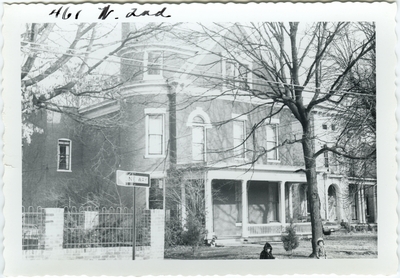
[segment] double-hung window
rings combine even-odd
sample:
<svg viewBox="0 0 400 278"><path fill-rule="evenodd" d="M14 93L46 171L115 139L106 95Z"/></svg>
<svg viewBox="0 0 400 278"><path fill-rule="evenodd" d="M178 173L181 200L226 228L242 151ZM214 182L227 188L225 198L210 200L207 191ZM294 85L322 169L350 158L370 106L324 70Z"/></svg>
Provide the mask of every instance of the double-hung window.
<svg viewBox="0 0 400 278"><path fill-rule="evenodd" d="M58 146L57 165L57 170L60 171L71 171L71 140L67 139L59 139L58 142Z"/></svg>
<svg viewBox="0 0 400 278"><path fill-rule="evenodd" d="M250 89L250 83L249 76L250 74L248 65L240 65L238 66L237 79L238 87L243 90L247 90Z"/></svg>
<svg viewBox="0 0 400 278"><path fill-rule="evenodd" d="M145 52L144 58L145 68L144 74L145 78L150 79L158 78L162 76L163 60L163 52L161 51L147 51L149 52Z"/></svg>
<svg viewBox="0 0 400 278"><path fill-rule="evenodd" d="M203 118L199 116L197 116L193 118L192 131L192 160L195 161L205 161L205 152L206 146L205 142L206 142L205 124Z"/></svg>
<svg viewBox="0 0 400 278"><path fill-rule="evenodd" d="M277 160L279 159L278 146L278 122L274 122L276 123L272 122L266 125L266 138L267 158L269 160Z"/></svg>
<svg viewBox="0 0 400 278"><path fill-rule="evenodd" d="M146 117L146 156L162 156L165 154L164 143L165 137L164 139L165 134L164 123L164 113L160 113L166 109L145 109Z"/></svg>
<svg viewBox="0 0 400 278"><path fill-rule="evenodd" d="M328 151L324 151L324 166L325 168L329 168L329 156ZM328 145L324 145L324 148L328 147L326 146Z"/></svg>
<svg viewBox="0 0 400 278"><path fill-rule="evenodd" d="M243 90L247 90L251 88L251 69L250 65L243 63L239 63L230 61L226 61L224 62L225 66L225 83L228 88L230 88L234 87Z"/></svg>
<svg viewBox="0 0 400 278"><path fill-rule="evenodd" d="M241 159L245 158L246 146L246 130L245 125L246 121L243 119L239 118L234 120L233 121L233 146L234 154L235 158L240 159Z"/></svg>

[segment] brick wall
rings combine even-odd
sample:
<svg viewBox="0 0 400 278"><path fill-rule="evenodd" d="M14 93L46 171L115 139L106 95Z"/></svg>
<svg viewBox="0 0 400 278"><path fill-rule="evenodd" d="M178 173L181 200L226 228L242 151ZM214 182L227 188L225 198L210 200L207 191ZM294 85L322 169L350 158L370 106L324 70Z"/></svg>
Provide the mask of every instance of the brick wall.
<svg viewBox="0 0 400 278"><path fill-rule="evenodd" d="M44 260L48 259L59 260L132 260L132 247L113 247L91 248L63 248L64 209L54 208L49 208L45 210L45 221L44 250L23 250L23 255L25 259L35 259ZM164 210L150 210L151 246L136 246L136 260L163 259L164 255Z"/></svg>

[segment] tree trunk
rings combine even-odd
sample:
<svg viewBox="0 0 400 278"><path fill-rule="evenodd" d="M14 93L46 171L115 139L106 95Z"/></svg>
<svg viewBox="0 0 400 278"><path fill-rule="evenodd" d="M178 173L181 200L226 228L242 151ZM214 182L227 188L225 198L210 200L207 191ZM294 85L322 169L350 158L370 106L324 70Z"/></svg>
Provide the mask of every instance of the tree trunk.
<svg viewBox="0 0 400 278"><path fill-rule="evenodd" d="M318 192L317 174L316 167L316 159L313 157L314 153L314 149L311 130L309 122L303 126L303 141L302 143L306 169L306 176L308 187L308 199L310 203L311 228L312 230L312 253L309 257L315 257L317 250L317 239L323 236L322 225L320 210L320 200Z"/></svg>

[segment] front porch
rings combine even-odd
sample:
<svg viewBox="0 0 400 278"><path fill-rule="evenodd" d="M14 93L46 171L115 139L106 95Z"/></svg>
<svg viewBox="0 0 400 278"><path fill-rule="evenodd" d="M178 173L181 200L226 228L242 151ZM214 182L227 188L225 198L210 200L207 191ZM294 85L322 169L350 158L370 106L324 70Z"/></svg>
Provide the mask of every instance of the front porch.
<svg viewBox="0 0 400 278"><path fill-rule="evenodd" d="M206 221L206 228L209 232L208 238L215 236L219 239L242 239L266 237L280 237L285 228L289 223L291 219L295 220L297 227L297 233L302 236L311 235L311 225L309 221L309 207L307 203L305 180L305 176L301 173L291 172L272 173L261 172L251 173L232 171L214 171L208 173L205 194L206 192L206 206L207 210ZM237 174L237 179L231 178Z"/></svg>

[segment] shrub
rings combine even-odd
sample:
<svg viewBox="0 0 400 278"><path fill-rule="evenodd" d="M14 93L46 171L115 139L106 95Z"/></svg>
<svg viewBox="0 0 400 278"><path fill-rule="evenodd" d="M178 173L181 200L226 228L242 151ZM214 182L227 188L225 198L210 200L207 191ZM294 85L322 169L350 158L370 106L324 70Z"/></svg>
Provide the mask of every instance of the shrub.
<svg viewBox="0 0 400 278"><path fill-rule="evenodd" d="M340 225L349 233L351 231L351 227L349 223L350 222L346 222L342 221Z"/></svg>
<svg viewBox="0 0 400 278"><path fill-rule="evenodd" d="M180 219L174 217L167 221L165 227L165 247L172 247L174 246L183 245L182 235L183 231L183 228Z"/></svg>
<svg viewBox="0 0 400 278"><path fill-rule="evenodd" d="M293 250L297 248L299 245L299 238L296 233L296 225L291 220L289 227L288 225L285 229L285 233L286 234L282 235L281 240L283 242L284 248L286 251L290 251L292 256L293 252Z"/></svg>
<svg viewBox="0 0 400 278"><path fill-rule="evenodd" d="M194 254L198 246L204 244L204 239L207 232L199 218L191 215L189 215L186 220L185 229L182 234L182 235L183 244L186 245L191 246L193 254Z"/></svg>

